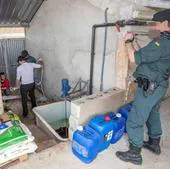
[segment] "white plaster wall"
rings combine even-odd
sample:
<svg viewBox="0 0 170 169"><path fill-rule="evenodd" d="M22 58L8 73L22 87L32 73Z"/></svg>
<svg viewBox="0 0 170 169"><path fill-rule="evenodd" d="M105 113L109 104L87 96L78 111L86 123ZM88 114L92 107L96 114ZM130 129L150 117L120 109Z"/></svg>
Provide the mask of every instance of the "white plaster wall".
<svg viewBox="0 0 170 169"><path fill-rule="evenodd" d="M97 7L103 9L101 10L105 10L108 6L109 7L109 11L108 12L114 15L119 19L120 19L119 16L121 6L122 7L125 7L136 4L134 2L134 0L121 0L123 1L117 0L88 0L90 3Z"/></svg>
<svg viewBox="0 0 170 169"><path fill-rule="evenodd" d="M36 57L42 56L44 60L44 67L45 71L44 78L45 89L48 96L55 97L61 95L61 78L68 78L73 86L80 76L84 80L89 80L89 74L91 42L91 28L93 24L102 23L104 22L104 11L105 7L109 7L109 21L116 21L119 17L119 8L124 6L131 5L132 0L121 1L115 0L110 1L108 0L46 0L41 7L32 21L29 28L26 31L26 46L30 54ZM104 89L112 88L115 84L114 74L116 46L117 36L113 28L109 28L108 32L107 49L104 77ZM100 84L101 64L103 50L104 32L104 28L100 28L97 30L95 64L94 77L94 91L99 90Z"/></svg>

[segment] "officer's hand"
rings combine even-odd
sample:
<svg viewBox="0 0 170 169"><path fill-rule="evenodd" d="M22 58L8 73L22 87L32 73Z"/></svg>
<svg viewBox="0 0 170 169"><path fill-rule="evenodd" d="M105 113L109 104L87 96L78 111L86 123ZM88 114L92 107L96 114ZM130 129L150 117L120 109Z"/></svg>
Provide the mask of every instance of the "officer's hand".
<svg viewBox="0 0 170 169"><path fill-rule="evenodd" d="M43 58L41 57L40 56L37 60L37 64L43 65Z"/></svg>
<svg viewBox="0 0 170 169"><path fill-rule="evenodd" d="M132 42L134 40L135 34L131 32L127 32L129 33L126 33L124 37L125 43L128 42Z"/></svg>
<svg viewBox="0 0 170 169"><path fill-rule="evenodd" d="M43 61L43 58L41 57L40 56L37 60L37 62Z"/></svg>

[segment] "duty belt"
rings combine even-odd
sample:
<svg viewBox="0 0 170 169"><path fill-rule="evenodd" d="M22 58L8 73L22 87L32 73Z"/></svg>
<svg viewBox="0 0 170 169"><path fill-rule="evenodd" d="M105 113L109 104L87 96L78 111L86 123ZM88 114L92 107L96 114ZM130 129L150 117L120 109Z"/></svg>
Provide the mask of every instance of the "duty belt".
<svg viewBox="0 0 170 169"><path fill-rule="evenodd" d="M156 82L152 82L148 79L146 78L138 77L135 81L138 85L139 88L141 88L146 92L153 93L154 91L158 86Z"/></svg>

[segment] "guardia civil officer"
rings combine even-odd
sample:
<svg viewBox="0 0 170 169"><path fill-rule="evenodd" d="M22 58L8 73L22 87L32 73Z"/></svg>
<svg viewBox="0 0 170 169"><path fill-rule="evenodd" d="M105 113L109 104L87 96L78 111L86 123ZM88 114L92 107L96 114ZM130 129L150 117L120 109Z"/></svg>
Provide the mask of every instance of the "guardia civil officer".
<svg viewBox="0 0 170 169"><path fill-rule="evenodd" d="M159 109L160 108L160 104L166 93L168 86L168 81L170 70L170 25L169 27L170 19L170 9L156 13L153 17L153 21L156 21L156 25L151 28L155 30L160 31L160 36L151 41L148 45L138 50L135 48L135 44L133 34L127 34L125 37L125 42L128 48L129 58L131 62L135 62L137 64L137 68L135 72L134 71L134 76L138 85L136 96L134 100L132 109L129 115L127 122L127 132L129 140L129 150L125 152L120 151L116 152L116 156L120 159L124 161L129 162L136 164L142 164L141 148L143 147L148 149L157 155L161 154L160 140L162 132ZM148 141L144 142L144 128L145 122L148 130Z"/></svg>

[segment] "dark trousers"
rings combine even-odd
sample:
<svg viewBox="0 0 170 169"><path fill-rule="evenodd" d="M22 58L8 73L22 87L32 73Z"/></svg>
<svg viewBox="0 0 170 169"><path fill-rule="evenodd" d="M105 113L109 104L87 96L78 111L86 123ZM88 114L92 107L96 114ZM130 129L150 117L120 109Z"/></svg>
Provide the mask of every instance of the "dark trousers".
<svg viewBox="0 0 170 169"><path fill-rule="evenodd" d="M128 136L129 138L129 142L138 147L142 147L144 138L144 128L145 122L148 129L148 136L152 138L159 138L162 134L161 122L160 118L159 107L160 109L160 104L166 93L166 91L167 89L160 86L155 89L155 90L152 94L146 93L142 88L138 88L135 99L134 100L132 109L128 116L127 125L126 123Z"/></svg>
<svg viewBox="0 0 170 169"><path fill-rule="evenodd" d="M27 84L21 85L20 89L22 102L23 112L23 116L27 116L28 115L28 111L27 100L28 100L27 96L29 95L31 99L32 108L36 107L36 101L34 92L35 86L35 84L33 83L29 84Z"/></svg>

